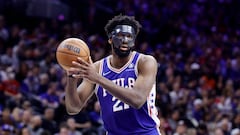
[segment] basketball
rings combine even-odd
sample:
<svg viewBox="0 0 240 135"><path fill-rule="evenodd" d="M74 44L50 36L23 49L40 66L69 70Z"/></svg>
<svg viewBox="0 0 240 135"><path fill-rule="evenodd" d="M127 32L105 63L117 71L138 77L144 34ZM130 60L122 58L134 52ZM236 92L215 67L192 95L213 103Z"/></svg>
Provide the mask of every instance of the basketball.
<svg viewBox="0 0 240 135"><path fill-rule="evenodd" d="M83 40L76 38L68 38L64 40L58 45L56 52L56 58L58 63L63 69L68 70L72 65L72 61L76 61L77 59L77 57L81 57L84 60L88 62L89 61L90 51L87 45Z"/></svg>

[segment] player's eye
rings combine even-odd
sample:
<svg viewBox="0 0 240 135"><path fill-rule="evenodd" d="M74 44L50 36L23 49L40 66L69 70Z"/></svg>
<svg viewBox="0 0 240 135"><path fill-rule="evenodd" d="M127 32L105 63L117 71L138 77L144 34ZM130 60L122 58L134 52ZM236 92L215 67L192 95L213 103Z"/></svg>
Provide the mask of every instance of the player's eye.
<svg viewBox="0 0 240 135"><path fill-rule="evenodd" d="M120 37L126 37L131 39L132 38L134 37L130 34L126 33L118 33L117 36Z"/></svg>
<svg viewBox="0 0 240 135"><path fill-rule="evenodd" d="M130 39L132 39L134 37L130 34L126 34L125 36Z"/></svg>
<svg viewBox="0 0 240 135"><path fill-rule="evenodd" d="M123 37L124 35L122 33L118 33L117 36L118 37Z"/></svg>

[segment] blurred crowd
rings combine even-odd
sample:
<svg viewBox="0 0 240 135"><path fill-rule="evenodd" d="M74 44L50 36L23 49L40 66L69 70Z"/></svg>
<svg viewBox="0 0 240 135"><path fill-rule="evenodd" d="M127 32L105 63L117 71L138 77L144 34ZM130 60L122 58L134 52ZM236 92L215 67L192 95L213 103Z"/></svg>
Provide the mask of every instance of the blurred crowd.
<svg viewBox="0 0 240 135"><path fill-rule="evenodd" d="M104 26L110 18L120 13L134 16L143 26L136 42L136 50L143 53L153 55L158 63L157 88L157 95L156 104L159 111L158 116L161 122L160 129L163 135L240 135L240 8L240 0L234 0L162 0L121 0L117 1L103 0L99 1L95 0L84 1L86 5L76 5L77 1L62 1L71 6L71 19L47 18L32 18L22 15L11 18L10 13L3 10L0 17L0 135L101 135L105 133L100 113L100 107L97 99L94 95L79 114L71 116L66 113L64 102L64 89L66 82L66 73L57 63L55 53L58 44L64 39L70 37L82 38L89 45L93 62L98 60L109 54L110 47L107 43L107 37L104 32ZM15 20L21 16L25 20Z"/></svg>

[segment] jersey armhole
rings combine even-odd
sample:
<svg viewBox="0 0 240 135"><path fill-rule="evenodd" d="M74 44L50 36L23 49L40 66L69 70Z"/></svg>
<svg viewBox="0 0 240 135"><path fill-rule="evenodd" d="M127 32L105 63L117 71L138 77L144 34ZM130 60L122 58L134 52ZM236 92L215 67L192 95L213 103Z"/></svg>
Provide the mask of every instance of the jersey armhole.
<svg viewBox="0 0 240 135"><path fill-rule="evenodd" d="M98 73L102 76L103 69L103 65L104 59L102 59L99 64L99 66ZM94 89L95 94L97 94L99 86L99 84L95 84L95 91Z"/></svg>
<svg viewBox="0 0 240 135"><path fill-rule="evenodd" d="M138 76L138 72L139 74L138 69L139 60L141 57L143 55L139 53L139 55L136 61L135 71L135 75Z"/></svg>

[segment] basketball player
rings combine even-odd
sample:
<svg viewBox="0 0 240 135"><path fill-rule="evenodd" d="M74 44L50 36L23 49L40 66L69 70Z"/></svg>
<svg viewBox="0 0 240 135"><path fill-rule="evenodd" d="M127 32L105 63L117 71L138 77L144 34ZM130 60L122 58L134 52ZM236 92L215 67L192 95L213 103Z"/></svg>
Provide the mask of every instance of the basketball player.
<svg viewBox="0 0 240 135"><path fill-rule="evenodd" d="M157 111L155 107L155 97L156 93L155 88L155 82L157 71L157 62L152 56L139 53L133 50L135 40L141 26L138 21L136 21L134 17L122 15L119 15L108 21L105 30L109 39L108 41L112 49L112 54L94 63L87 63L80 58L76 61L72 62L74 66L67 71L68 76L66 90L66 108L69 114L77 114L82 109L89 98L95 93L100 101L103 122L108 135L160 135L159 130L159 120L157 117ZM81 85L77 86L78 79L83 78Z"/></svg>

